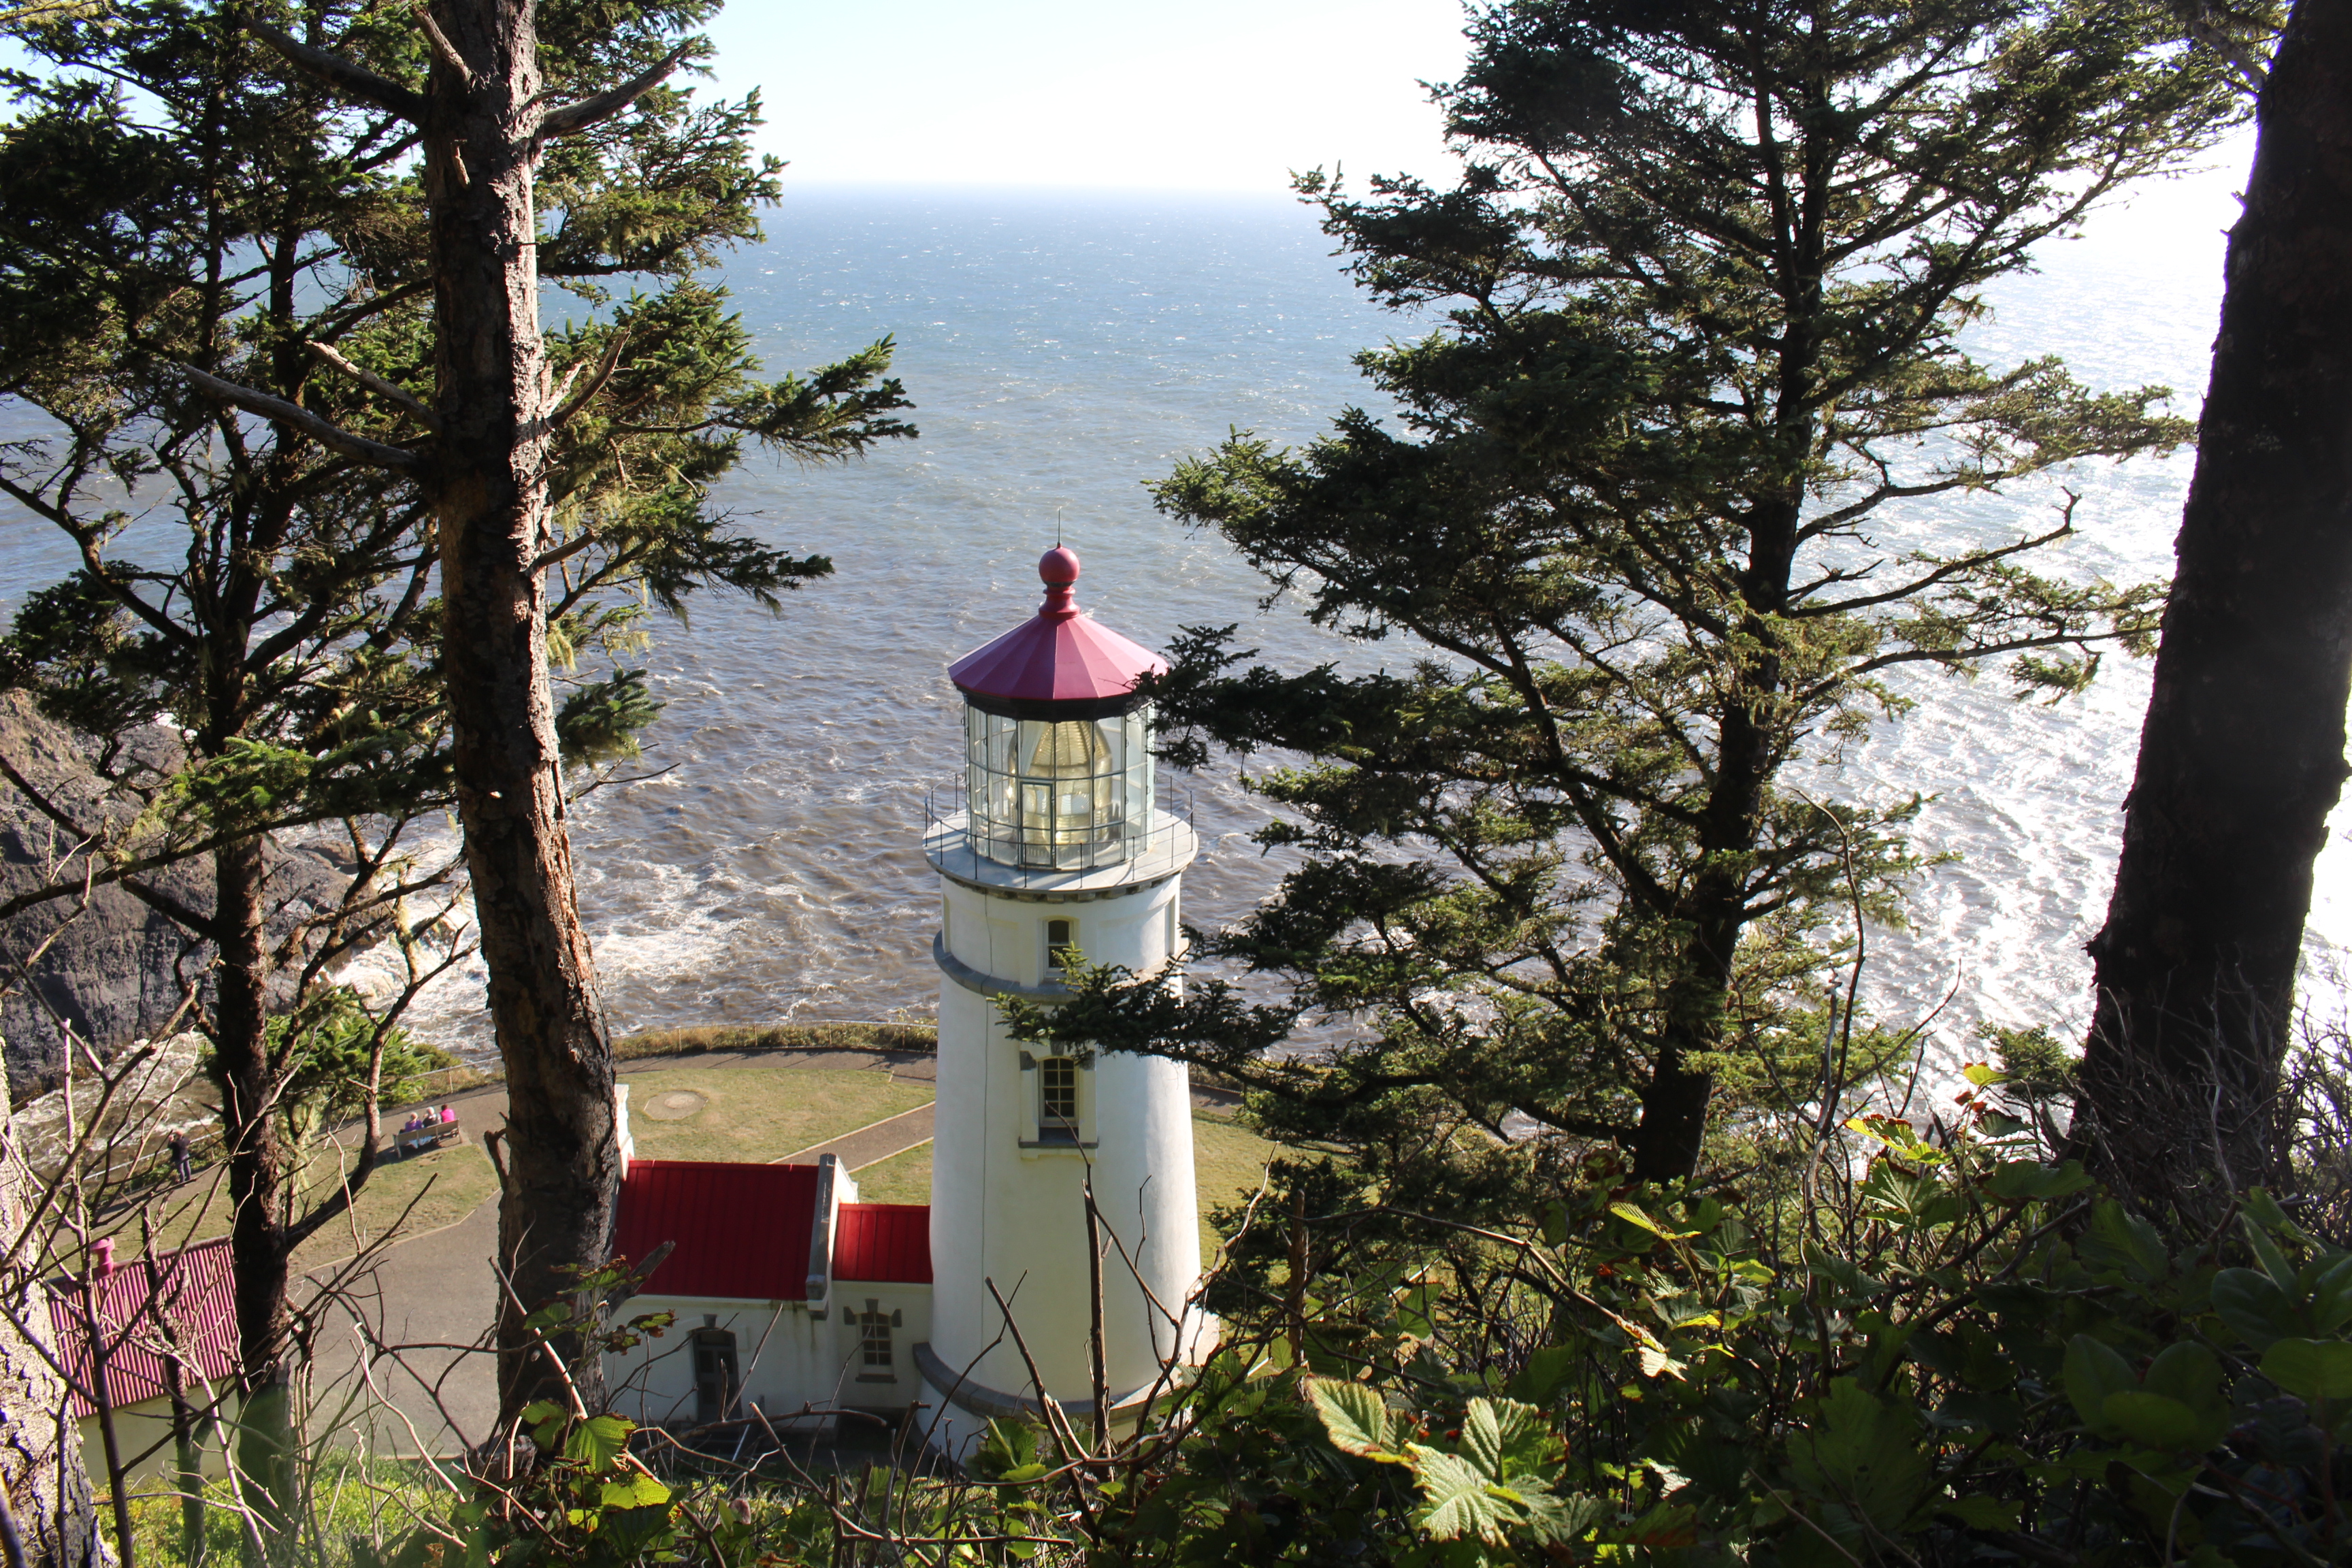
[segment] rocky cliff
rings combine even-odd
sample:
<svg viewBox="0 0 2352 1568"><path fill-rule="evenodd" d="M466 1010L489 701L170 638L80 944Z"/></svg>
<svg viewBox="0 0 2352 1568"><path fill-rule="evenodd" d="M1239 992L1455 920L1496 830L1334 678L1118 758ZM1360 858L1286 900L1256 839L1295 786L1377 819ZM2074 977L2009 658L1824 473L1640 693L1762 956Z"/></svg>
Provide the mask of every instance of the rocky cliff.
<svg viewBox="0 0 2352 1568"><path fill-rule="evenodd" d="M119 885L35 906L0 922L0 1028L10 1089L19 1100L56 1086L64 1062L59 1023L108 1051L170 1026L189 985L195 984L200 1007L207 999L211 948ZM108 787L92 769L85 740L37 713L22 692L0 692L0 752L49 799L65 802L76 823L101 823L118 832L138 815L139 802ZM68 834L0 777L0 900L88 869ZM329 907L346 879L323 855L295 847L273 858L271 897L282 928ZM160 891L202 916L213 908L208 860L177 866L147 879ZM158 761L169 765L170 737L159 733L149 740ZM19 967L52 935L55 939L22 981Z"/></svg>

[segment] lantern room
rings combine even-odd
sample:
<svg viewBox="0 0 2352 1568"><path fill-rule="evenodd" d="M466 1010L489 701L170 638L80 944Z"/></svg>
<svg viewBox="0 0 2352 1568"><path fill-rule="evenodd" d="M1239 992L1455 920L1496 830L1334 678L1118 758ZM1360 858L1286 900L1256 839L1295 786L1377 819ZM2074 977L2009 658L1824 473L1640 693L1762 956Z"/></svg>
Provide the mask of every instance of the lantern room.
<svg viewBox="0 0 2352 1568"><path fill-rule="evenodd" d="M948 674L966 701L966 829L972 852L1003 866L1077 872L1117 864L1142 852L1154 823L1154 767L1150 750L1150 704L1135 690L1139 680L1168 668L1154 654L1080 612L1074 597L1080 564L1074 551L1056 546L1039 561L1045 595L1035 617L952 663Z"/></svg>

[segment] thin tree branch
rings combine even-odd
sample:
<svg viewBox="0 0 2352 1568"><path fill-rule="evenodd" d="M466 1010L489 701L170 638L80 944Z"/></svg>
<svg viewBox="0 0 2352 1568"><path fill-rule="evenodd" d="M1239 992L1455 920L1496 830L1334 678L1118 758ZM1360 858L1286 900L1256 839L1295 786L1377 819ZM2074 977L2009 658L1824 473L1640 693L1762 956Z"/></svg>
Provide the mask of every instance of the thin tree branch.
<svg viewBox="0 0 2352 1568"><path fill-rule="evenodd" d="M422 124L427 102L424 95L327 52L312 47L249 13L241 19L246 29L285 57L290 63L339 93L391 112L413 123Z"/></svg>
<svg viewBox="0 0 2352 1568"><path fill-rule="evenodd" d="M431 408L404 388L358 365L327 344L314 341L306 343L310 352L370 390L392 401L408 412L433 433L440 434L441 423Z"/></svg>
<svg viewBox="0 0 2352 1568"><path fill-rule="evenodd" d="M559 390L560 403L549 418L550 429L560 428L581 411L606 384L614 374L631 335L629 330L624 329L616 333L597 362L584 384L564 396L579 369L576 365L567 374L563 388Z"/></svg>
<svg viewBox="0 0 2352 1568"><path fill-rule="evenodd" d="M295 404L220 379L193 366L180 367L199 390L221 402L240 407L312 437L331 449L381 468L404 472L415 472L423 462L416 453L355 436Z"/></svg>
<svg viewBox="0 0 2352 1568"><path fill-rule="evenodd" d="M412 8L435 56L454 72L469 91L479 87L479 78L433 18L425 0L412 0Z"/></svg>
<svg viewBox="0 0 2352 1568"><path fill-rule="evenodd" d="M542 138L562 137L580 133L623 111L660 84L684 61L699 39L681 45L654 67L610 90L549 111L541 119L538 133Z"/></svg>

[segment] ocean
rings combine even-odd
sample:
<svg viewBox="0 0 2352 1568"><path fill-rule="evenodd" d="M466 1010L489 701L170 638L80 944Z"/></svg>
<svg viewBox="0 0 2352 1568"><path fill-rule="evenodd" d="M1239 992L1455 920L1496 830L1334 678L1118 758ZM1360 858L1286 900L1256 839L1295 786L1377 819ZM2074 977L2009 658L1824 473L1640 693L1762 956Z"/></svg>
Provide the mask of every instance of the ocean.
<svg viewBox="0 0 2352 1568"><path fill-rule="evenodd" d="M1399 645L1350 647L1312 628L1221 545L1154 512L1144 486L1237 427L1297 444L1351 403L1381 409L1349 355L1413 326L1367 305L1349 286L1309 213L1285 199L1155 195L840 189L795 192L768 219L769 240L734 255L723 272L772 371L810 369L890 332L922 436L841 468L793 468L756 458L723 488L720 500L766 540L834 558L836 575L789 597L782 615L698 594L687 625L658 621L644 661L664 711L633 783L596 790L573 809L582 900L614 1028L929 1016L940 984L929 954L940 899L918 845L927 794L953 785L961 765L959 709L944 664L1034 611L1036 556L1059 537L1084 558L1079 601L1110 626L1157 647L1187 624L1242 622L1244 642L1283 666L1409 657ZM2017 705L2000 679L1911 679L1914 710L1792 782L1844 797L1931 796L1915 835L1921 848L1956 857L1920 878L1908 931L1874 931L1866 988L1883 1017L1927 1018L1931 1069L1966 1059L1979 1018L2078 1034L2086 1012L2086 941L2104 918L2147 670L2115 655L2089 696L2052 708ZM2004 281L1973 343L1990 362L2057 352L2095 387L2167 383L2194 416L2219 304L2220 237L2208 233L2160 247L2128 239L2052 245L2038 274ZM2086 466L2010 495L1915 504L1900 538L1924 546L1991 537L2047 520L2062 483L2082 495L2064 568L2126 581L2166 574L2191 455ZM1191 804L1205 844L1187 883L1187 920L1212 925L1245 912L1280 875L1248 837L1265 816L1229 766L1162 783ZM421 1034L472 1056L490 1047L478 968L439 981L413 1016ZM2335 1008L2352 865L2332 835L2314 918L2312 994ZM63 563L28 518L0 510L0 614Z"/></svg>

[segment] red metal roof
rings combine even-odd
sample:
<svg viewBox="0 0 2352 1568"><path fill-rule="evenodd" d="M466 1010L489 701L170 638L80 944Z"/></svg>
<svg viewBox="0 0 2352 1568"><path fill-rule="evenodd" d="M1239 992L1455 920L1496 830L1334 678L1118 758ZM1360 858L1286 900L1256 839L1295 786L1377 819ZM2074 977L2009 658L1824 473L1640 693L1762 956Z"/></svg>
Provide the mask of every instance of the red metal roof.
<svg viewBox="0 0 2352 1568"><path fill-rule="evenodd" d="M817 1185L815 1165L632 1160L622 1186L614 1251L618 1257L642 1260L666 1241L677 1246L644 1287L646 1293L764 1300L804 1300Z"/></svg>
<svg viewBox="0 0 2352 1568"><path fill-rule="evenodd" d="M1048 590L1035 617L955 661L948 668L951 681L967 694L1012 701L1096 700L1126 695L1144 675L1162 673L1169 667L1149 649L1102 626L1076 607L1074 587L1080 567L1075 552L1058 546L1040 559L1039 573Z"/></svg>
<svg viewBox="0 0 2352 1568"><path fill-rule="evenodd" d="M230 1241L222 1237L155 1259L152 1269L143 1258L120 1265L90 1288L79 1281L49 1281L48 1309L58 1356L67 1370L69 1412L78 1418L95 1414L89 1320L93 1309L105 1351L108 1403L116 1409L169 1394L164 1352L174 1347L183 1363L183 1387L195 1404L207 1403L206 1384L220 1385L236 1377L237 1341Z"/></svg>
<svg viewBox="0 0 2352 1568"><path fill-rule="evenodd" d="M929 1205L915 1205L843 1204L837 1212L834 1277L840 1281L912 1283L930 1283L933 1279L929 1244Z"/></svg>

